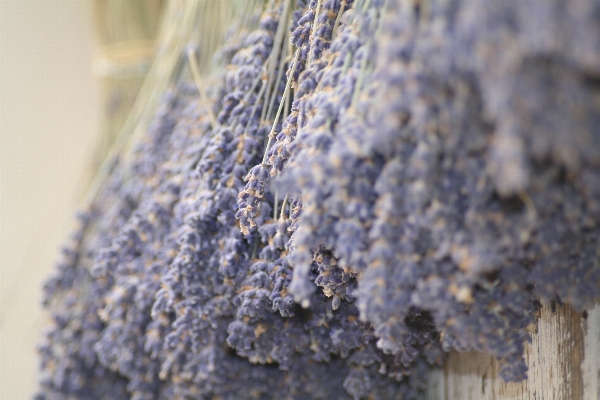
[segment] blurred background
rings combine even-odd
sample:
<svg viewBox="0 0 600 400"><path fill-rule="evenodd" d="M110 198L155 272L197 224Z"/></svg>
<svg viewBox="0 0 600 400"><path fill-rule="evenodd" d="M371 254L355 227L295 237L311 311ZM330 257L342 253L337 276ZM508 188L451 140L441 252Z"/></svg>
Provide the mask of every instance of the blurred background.
<svg viewBox="0 0 600 400"><path fill-rule="evenodd" d="M122 126L152 61L154 45L162 4L162 0L0 0L0 399L28 399L35 393L37 378L37 362L35 348L48 317L40 305L42 284L52 271L60 248L74 226L74 214L83 199L94 174Z"/></svg>

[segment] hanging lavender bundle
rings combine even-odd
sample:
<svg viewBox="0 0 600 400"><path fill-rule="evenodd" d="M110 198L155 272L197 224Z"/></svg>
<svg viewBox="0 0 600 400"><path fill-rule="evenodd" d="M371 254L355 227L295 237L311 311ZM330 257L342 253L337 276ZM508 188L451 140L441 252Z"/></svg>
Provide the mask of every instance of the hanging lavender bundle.
<svg viewBox="0 0 600 400"><path fill-rule="evenodd" d="M600 100L596 76L600 76L600 34L592 0L580 0L564 7L560 1L442 0L415 2L396 0L274 0L254 3L235 29L245 34L229 33L230 42L218 53L227 66L212 79L202 79L192 58L193 85L185 73L163 97L145 134L136 137L135 151L113 164L109 179L90 204L54 278L46 284L46 303L54 319L40 348L43 372L39 399L80 398L167 398L414 399L426 388L428 371L442 364L449 350L486 352L501 360L501 376L507 381L522 381L528 375L522 353L541 301L559 301L582 311L600 298Z"/></svg>

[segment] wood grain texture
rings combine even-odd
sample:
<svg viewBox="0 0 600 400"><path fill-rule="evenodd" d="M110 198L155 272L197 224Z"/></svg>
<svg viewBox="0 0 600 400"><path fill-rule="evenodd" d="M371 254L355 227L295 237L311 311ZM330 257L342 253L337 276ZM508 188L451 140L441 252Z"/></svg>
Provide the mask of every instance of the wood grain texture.
<svg viewBox="0 0 600 400"><path fill-rule="evenodd" d="M525 356L529 369L529 379L521 383L505 383L497 376L500 368L498 361L493 357L474 352L462 353L452 353L443 369L433 374L425 398L429 400L594 400L600 399L600 306L598 305L585 314L577 313L568 307L556 307L554 313L549 306L543 306L538 323L530 328L532 342L526 346Z"/></svg>
<svg viewBox="0 0 600 400"><path fill-rule="evenodd" d="M584 333L584 358L582 368L583 375L584 397L585 400L596 400L600 399L600 304L597 304L595 307L587 312L587 318L582 318L582 329Z"/></svg>

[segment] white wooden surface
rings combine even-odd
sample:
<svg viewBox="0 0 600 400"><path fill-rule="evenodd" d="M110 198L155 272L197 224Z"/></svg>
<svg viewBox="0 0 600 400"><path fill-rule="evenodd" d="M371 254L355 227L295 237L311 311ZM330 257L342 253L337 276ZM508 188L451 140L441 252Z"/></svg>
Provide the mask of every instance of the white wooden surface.
<svg viewBox="0 0 600 400"><path fill-rule="evenodd" d="M541 315L537 325L531 327L532 343L526 346L525 357L529 367L529 379L522 383L505 383L498 377L499 365L495 358L477 353L453 353L442 370L435 372L431 378L429 390L426 395L426 400L600 400L600 305L596 305L593 309L589 310L586 317L566 307L557 307L555 312L545 306L541 311Z"/></svg>

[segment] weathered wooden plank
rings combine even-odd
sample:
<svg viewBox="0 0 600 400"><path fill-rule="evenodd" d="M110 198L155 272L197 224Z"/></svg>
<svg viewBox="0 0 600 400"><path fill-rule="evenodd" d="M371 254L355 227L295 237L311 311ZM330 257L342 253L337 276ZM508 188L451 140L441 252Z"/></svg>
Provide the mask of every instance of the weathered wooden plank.
<svg viewBox="0 0 600 400"><path fill-rule="evenodd" d="M582 318L582 328L584 332L584 358L582 368L583 375L584 395L584 400L596 400L600 399L600 304L597 304L595 307L587 312L587 318Z"/></svg>
<svg viewBox="0 0 600 400"><path fill-rule="evenodd" d="M537 324L531 327L532 343L526 346L525 356L529 369L529 379L521 383L505 383L498 376L499 364L494 357L473 352L465 353L452 353L443 369L434 373L425 399L432 400L595 400L600 399L600 304L585 314L576 313L568 307L556 307L554 313L548 305L543 307Z"/></svg>

